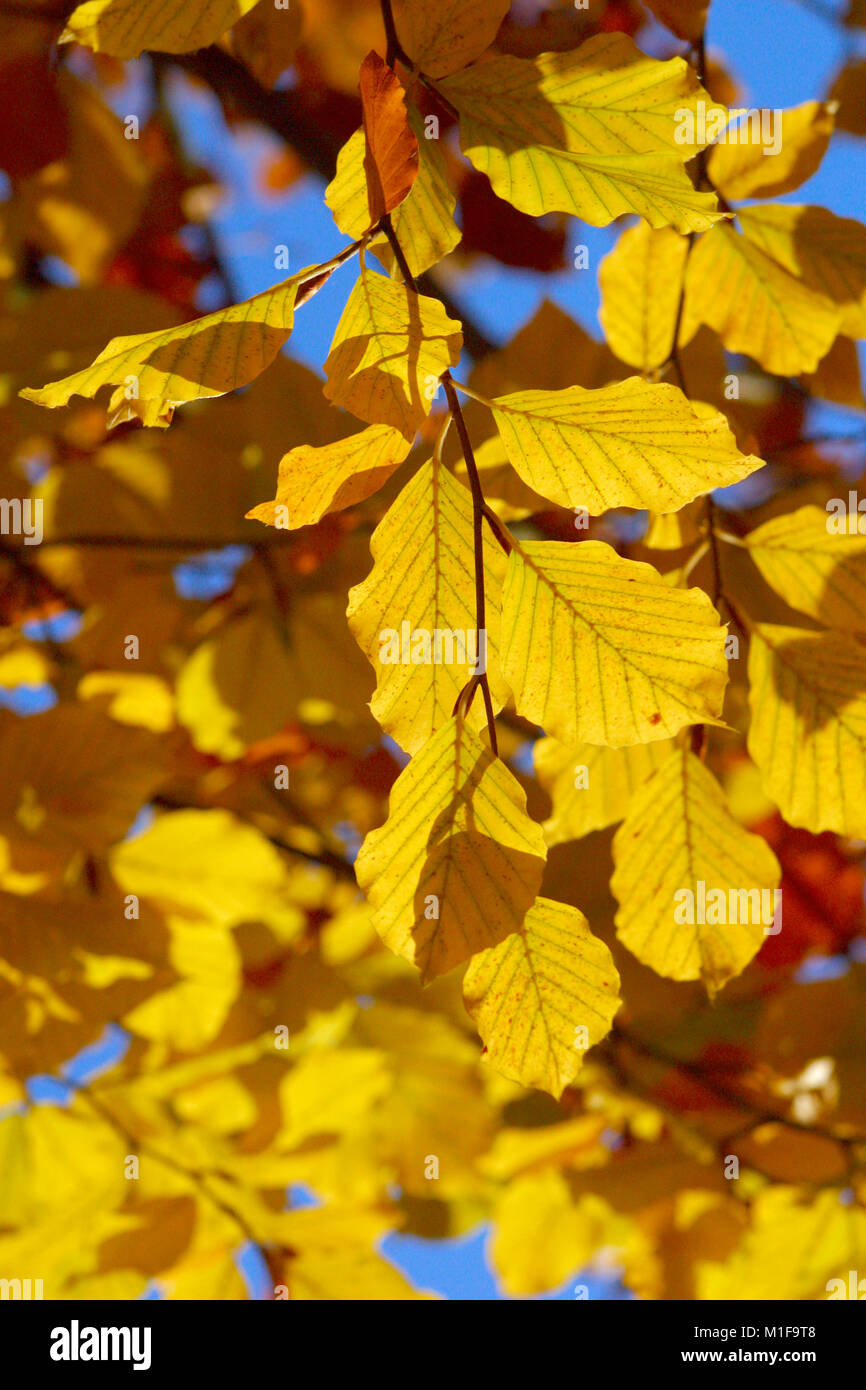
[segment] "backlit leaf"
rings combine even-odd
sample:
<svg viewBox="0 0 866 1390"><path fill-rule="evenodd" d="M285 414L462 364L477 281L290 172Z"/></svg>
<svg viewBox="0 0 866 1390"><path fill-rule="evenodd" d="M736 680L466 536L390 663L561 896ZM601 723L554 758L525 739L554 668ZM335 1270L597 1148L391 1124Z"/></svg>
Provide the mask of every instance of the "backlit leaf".
<svg viewBox="0 0 866 1390"><path fill-rule="evenodd" d="M825 208L778 204L743 208L738 214L746 237L792 276L798 277L815 295L821 295L840 311L840 331L856 337L866 336L866 226L852 219L839 217Z"/></svg>
<svg viewBox="0 0 866 1390"><path fill-rule="evenodd" d="M689 242L670 228L652 229L643 222L623 232L615 248L603 261L598 272L602 299L599 317L608 342L619 358L646 373L664 364L671 354Z"/></svg>
<svg viewBox="0 0 866 1390"><path fill-rule="evenodd" d="M534 765L540 783L548 792L553 803L552 812L544 827L548 846L576 839L622 820L634 793L668 757L673 745L667 741L649 743L621 749L612 749L585 744L570 748L552 738L542 738L534 745Z"/></svg>
<svg viewBox="0 0 866 1390"><path fill-rule="evenodd" d="M748 738L749 753L761 769L764 787L789 823L817 832L828 829L856 837L866 834L866 649L843 633L813 631L761 623L752 629L749 659L751 721Z"/></svg>
<svg viewBox="0 0 866 1390"><path fill-rule="evenodd" d="M782 871L765 840L743 829L727 811L721 788L700 760L687 750L677 749L632 798L627 817L613 838L614 872L610 885L620 904L616 919L618 937L641 961L663 975L676 980L702 979L712 995L745 967L764 941L765 926L772 929L775 906L774 893ZM721 898L701 904L701 883L707 896L720 889ZM736 911L730 911L730 890L737 894Z"/></svg>
<svg viewBox="0 0 866 1390"><path fill-rule="evenodd" d="M728 351L747 353L768 371L781 375L813 371L830 348L841 325L840 311L826 295L808 286L772 258L751 236L739 233L727 225L719 225L699 240L689 258L686 281L687 289L680 339L681 344L690 340L700 323L706 323L718 333Z"/></svg>
<svg viewBox="0 0 866 1390"><path fill-rule="evenodd" d="M357 879L374 909L374 925L390 949L416 964L425 983L518 930L540 887L545 852L541 828L526 816L524 794L515 778L464 721L455 716L442 726L408 764L393 786L388 822L367 836L355 864Z"/></svg>
<svg viewBox="0 0 866 1390"><path fill-rule="evenodd" d="M606 1035L619 1004L619 978L607 946L592 935L585 917L576 908L540 897L527 914L521 927L497 946L472 958L462 985L467 1009L474 1018L492 1064L505 1075L523 1085L540 1087L558 1098L580 1069L585 1051Z"/></svg>
<svg viewBox="0 0 866 1390"><path fill-rule="evenodd" d="M778 114L773 111L771 135L779 142L778 151L772 152L765 142L763 128L757 130L754 118L745 117L743 125L732 127L725 140L712 148L707 169L715 187L728 199L775 197L795 189L815 173L822 160L833 132L835 109L832 103L809 101Z"/></svg>
<svg viewBox="0 0 866 1390"><path fill-rule="evenodd" d="M741 454L723 415L709 407L692 403L673 385L648 383L635 376L592 392L577 386L559 392L527 391L492 401L496 423L512 465L530 487L563 507L585 507L593 515L621 505L673 512L706 491L738 481L761 466L761 459Z"/></svg>
<svg viewBox="0 0 866 1390"><path fill-rule="evenodd" d="M473 570L473 529L471 495L443 466L432 460L422 466L396 499L370 539L374 565L366 580L349 592L348 621L358 643L376 672L377 688L370 707L382 727L410 752L414 752L450 718L460 691L479 667L484 654L477 638ZM505 556L487 534L484 541L486 588L491 599L485 648L497 710L508 696L497 670L499 624L495 601L505 572ZM468 717L472 729L483 728L485 717L481 700L477 697Z"/></svg>
<svg viewBox="0 0 866 1390"><path fill-rule="evenodd" d="M439 301L413 292L408 287L363 270L342 313L325 367L328 379L324 389L326 397L369 423L392 425L410 442L430 410L442 373L458 361L462 345L461 324L449 318Z"/></svg>
<svg viewBox="0 0 866 1390"><path fill-rule="evenodd" d="M410 445L396 429L386 425L373 425L358 433L321 447L299 445L280 459L276 498L253 508L246 516L280 528L292 530L314 524L328 513L342 510L374 494L401 464L409 452Z"/></svg>
<svg viewBox="0 0 866 1390"><path fill-rule="evenodd" d="M449 183L444 158L438 141L426 139L419 116L413 109L409 114L409 123L418 138L418 174L407 197L392 213L392 223L413 275L418 276L442 259L459 243L461 233L454 220L456 200ZM326 190L325 198L337 225L344 234L355 239L363 235L370 223L364 164L365 142L363 130L357 130L338 153L336 175ZM371 248L390 271L395 267L394 257L383 234L371 241Z"/></svg>
<svg viewBox="0 0 866 1390"><path fill-rule="evenodd" d="M107 383L116 387L107 406L113 424L138 418L146 425L169 426L176 406L205 397L217 396L250 383L270 365L292 332L296 294L309 271L303 272L244 302L174 328L135 336L114 338L89 367L37 389L29 388L20 393L24 398L51 408L66 405L73 395L92 397Z"/></svg>
<svg viewBox="0 0 866 1390"><path fill-rule="evenodd" d="M837 533L832 527L837 519L823 509L808 505L775 518L752 531L747 538L748 549L766 581L791 606L840 631L866 631L866 534ZM839 524L847 529L847 511Z"/></svg>
<svg viewBox="0 0 866 1390"><path fill-rule="evenodd" d="M360 83L365 139L364 165L366 177L370 226L378 223L384 214L391 212L406 199L417 177L419 157L418 142L408 122L404 90L398 77L375 51L370 52L361 67Z"/></svg>
<svg viewBox="0 0 866 1390"><path fill-rule="evenodd" d="M575 543L533 542L511 553L502 598L501 661L504 676L515 693L517 711L568 745L583 742L619 747L665 739L692 722L718 723L727 676L724 652L725 632L707 595L696 589L687 591L671 588L650 565L623 559L602 541ZM521 619L527 607L533 616L529 624Z"/></svg>
<svg viewBox="0 0 866 1390"><path fill-rule="evenodd" d="M83 0L70 14L62 39L79 42L97 51L121 58L137 58L145 48L161 52L181 53L208 46L221 36L234 22L253 8L258 0Z"/></svg>
<svg viewBox="0 0 866 1390"><path fill-rule="evenodd" d="M593 37L574 52L543 54L533 60L502 56L445 80L441 86L460 113L462 150L476 167L489 176L497 194L533 217L557 210L581 217L594 225L606 225L621 213L637 212L654 226L675 225L679 231L706 230L719 216L714 195L695 191L681 164L697 152L696 143L677 139L676 113L690 113L701 90L690 67L678 58L663 62L647 57L623 34L613 33ZM703 95L709 112L719 109Z"/></svg>

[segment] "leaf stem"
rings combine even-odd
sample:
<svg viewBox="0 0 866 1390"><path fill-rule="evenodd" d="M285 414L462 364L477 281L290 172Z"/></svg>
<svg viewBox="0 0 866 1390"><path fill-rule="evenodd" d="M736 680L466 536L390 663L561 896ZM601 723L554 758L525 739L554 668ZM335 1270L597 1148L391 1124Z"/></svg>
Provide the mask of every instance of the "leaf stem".
<svg viewBox="0 0 866 1390"><path fill-rule="evenodd" d="M460 381L454 380L454 384L459 391L491 410L493 409L493 403L488 399L472 388Z"/></svg>

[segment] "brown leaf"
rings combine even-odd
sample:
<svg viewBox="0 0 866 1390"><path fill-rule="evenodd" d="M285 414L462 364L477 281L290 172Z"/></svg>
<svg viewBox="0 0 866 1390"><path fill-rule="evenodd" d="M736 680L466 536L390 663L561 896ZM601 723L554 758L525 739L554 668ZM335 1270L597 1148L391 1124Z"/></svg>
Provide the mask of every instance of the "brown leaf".
<svg viewBox="0 0 866 1390"><path fill-rule="evenodd" d="M404 90L398 78L375 51L371 51L364 60L360 72L360 85L366 141L365 166L371 224L375 224L401 204L409 194L417 176L419 156L417 140L408 123Z"/></svg>

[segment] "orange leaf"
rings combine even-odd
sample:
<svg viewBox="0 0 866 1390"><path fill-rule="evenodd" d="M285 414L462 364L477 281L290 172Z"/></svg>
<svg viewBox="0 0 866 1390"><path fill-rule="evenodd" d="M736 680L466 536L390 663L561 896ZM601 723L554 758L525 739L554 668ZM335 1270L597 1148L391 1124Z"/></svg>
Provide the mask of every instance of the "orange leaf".
<svg viewBox="0 0 866 1390"><path fill-rule="evenodd" d="M399 79L374 50L364 60L360 72L360 85L366 141L365 168L371 224L375 224L401 204L409 194L417 176L419 156L417 140L408 123L404 89Z"/></svg>

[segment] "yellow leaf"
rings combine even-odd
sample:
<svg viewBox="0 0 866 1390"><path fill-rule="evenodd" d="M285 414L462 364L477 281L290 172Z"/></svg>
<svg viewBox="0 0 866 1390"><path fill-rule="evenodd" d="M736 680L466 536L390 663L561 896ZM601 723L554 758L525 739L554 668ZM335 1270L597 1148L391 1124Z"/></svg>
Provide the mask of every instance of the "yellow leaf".
<svg viewBox="0 0 866 1390"><path fill-rule="evenodd" d="M292 530L317 523L326 514L342 510L364 500L380 489L409 454L410 445L396 429L386 425L373 425L357 434L317 448L307 445L298 446L280 459L276 496L273 501L261 504L247 513L247 517L279 528Z"/></svg>
<svg viewBox="0 0 866 1390"><path fill-rule="evenodd" d="M60 41L74 41L119 58L137 58L145 48L160 52L180 53L206 47L215 41L240 18L254 7L258 0L87 0L73 9Z"/></svg>
<svg viewBox="0 0 866 1390"><path fill-rule="evenodd" d="M508 13L510 0L439 0L435 5L426 0L393 0L393 11L398 37L405 52L415 66L431 77L443 77L473 63L493 42L501 24Z"/></svg>
<svg viewBox="0 0 866 1390"><path fill-rule="evenodd" d="M196 747L227 759L240 758L249 746L273 736L294 720L337 725L344 734L356 728L366 742L376 729L364 705L370 690L369 671L343 620L342 603L334 593L305 594L303 603L293 603L286 630L279 629L263 604L230 620L194 650L179 672L176 689L178 720L190 730Z"/></svg>
<svg viewBox="0 0 866 1390"><path fill-rule="evenodd" d="M651 565L624 559L604 542L587 541L579 543L542 542L529 544L511 553L502 599L501 662L504 677L514 691L518 712L567 744L587 742L619 747L665 739L692 722L718 723L726 683L725 632L707 595L698 589L673 589Z"/></svg>
<svg viewBox="0 0 866 1390"><path fill-rule="evenodd" d="M843 633L811 631L762 623L752 628L749 658L751 721L748 738L749 753L761 770L765 789L790 824L817 832L828 830L862 838L866 831L866 649Z"/></svg>
<svg viewBox="0 0 866 1390"><path fill-rule="evenodd" d="M833 132L836 103L809 101L781 113L781 121L776 113L772 113L772 135L779 144L778 152L769 152L760 129L755 130L747 115L742 126L734 126L726 132L724 142L712 147L707 171L715 187L729 200L776 197L796 189L816 172L822 160Z"/></svg>
<svg viewBox="0 0 866 1390"><path fill-rule="evenodd" d="M553 804L552 815L544 824L546 843L551 847L614 824L625 816L632 795L666 760L673 746L668 740L621 749L612 749L585 744L570 748L552 738L541 738L534 745L534 764L539 783L550 795Z"/></svg>
<svg viewBox="0 0 866 1390"><path fill-rule="evenodd" d="M342 1133L360 1128L369 1121L371 1112L390 1088L392 1081L385 1054L373 1048L320 1048L303 1056L280 1084L280 1105L287 1121L280 1137L280 1146L295 1147L311 1136Z"/></svg>
<svg viewBox="0 0 866 1390"><path fill-rule="evenodd" d="M243 984L240 952L234 936L222 922L171 916L167 920L170 936L170 960L180 978L176 984L142 1001L123 1017L124 1026L139 1037L165 1042L182 1051L193 1051L206 1045L217 1036Z"/></svg>
<svg viewBox="0 0 866 1390"><path fill-rule="evenodd" d="M677 749L635 796L613 842L614 871L610 886L620 905L616 918L618 938L644 963L665 977L677 980L702 979L711 995L743 970L762 945L766 926L771 929L776 905L774 893L782 872L766 841L740 827L727 810L721 788L702 762L686 749Z"/></svg>
<svg viewBox="0 0 866 1390"><path fill-rule="evenodd" d="M390 815L385 825L368 835L356 860L356 875L374 910L374 925L390 949L416 964L425 983L501 940L520 926L540 887L546 853L541 828L525 815L525 796L516 779L463 720L455 716L433 735L400 774L391 792Z"/></svg>
<svg viewBox="0 0 866 1390"><path fill-rule="evenodd" d="M217 396L250 383L270 365L292 332L296 296L301 285L311 272L306 270L246 301L177 327L152 333L112 339L91 366L40 388L22 390L19 394L26 399L50 408L66 405L74 394L92 398L104 384L116 386L108 404L111 425L139 417L145 425L169 426L176 406L200 398Z"/></svg>
<svg viewBox="0 0 866 1390"><path fill-rule="evenodd" d="M418 138L419 158L418 176L408 196L392 213L393 228L414 276L419 276L451 252L460 241L461 233L454 220L456 200L449 183L445 161L438 141L425 139L420 116L413 108L409 113L409 123ZM326 190L325 199L341 232L354 239L361 237L370 224L364 167L365 138L363 130L357 130L338 153L336 175ZM387 238L381 236L371 241L371 248L390 272L396 265Z"/></svg>
<svg viewBox="0 0 866 1390"><path fill-rule="evenodd" d="M841 331L855 337L866 337L866 226L852 219L840 217L821 207L776 204L742 209L737 213L746 237L792 276L802 281L815 296L820 296L839 310Z"/></svg>
<svg viewBox="0 0 866 1390"><path fill-rule="evenodd" d="M79 683L77 691L78 698L85 701L96 700L103 702L109 714L119 723L145 728L157 733L169 731L174 725L174 698L170 688L163 679L157 676L120 672L91 671L85 674Z"/></svg>
<svg viewBox="0 0 866 1390"><path fill-rule="evenodd" d="M606 1036L619 1003L619 977L607 946L592 935L585 917L574 907L540 897L524 918L523 924L499 945L471 958L463 983L464 1001L476 1024L492 1064L507 1077L525 1086L539 1087L559 1098L581 1067L585 1051Z"/></svg>
<svg viewBox="0 0 866 1390"><path fill-rule="evenodd" d="M548 1172L519 1177L507 1186L495 1213L491 1253L492 1263L510 1294L519 1296L540 1293L557 1287L584 1267L601 1246L614 1243L613 1234L625 1225L621 1218L613 1218L606 1204L591 1196L576 1202L572 1199L566 1179L561 1173Z"/></svg>
<svg viewBox="0 0 866 1390"><path fill-rule="evenodd" d="M701 500L697 500L676 513L652 514L647 532L643 542L649 549L674 550L695 546L701 535L701 521L706 514L706 508Z"/></svg>
<svg viewBox="0 0 866 1390"><path fill-rule="evenodd" d="M370 707L376 719L406 750L413 753L450 718L459 694L486 656L476 631L472 502L469 492L442 465L432 460L421 467L394 502L370 539L374 565L367 578L349 592L348 622L354 636L376 672L377 688ZM487 532L484 536L485 583L488 600L486 651L495 709L500 709L508 695L495 664L500 630L495 602L505 571L505 558ZM482 700L476 697L469 715L470 728L483 729L485 718Z"/></svg>
<svg viewBox="0 0 866 1390"><path fill-rule="evenodd" d="M148 898L170 912L196 919L211 919L228 927L256 919L268 922L287 940L303 929L305 917L287 898L287 873L278 851L253 827L242 823L226 810L183 810L161 815L143 834L114 848L110 862L113 876L124 892Z"/></svg>
<svg viewBox="0 0 866 1390"><path fill-rule="evenodd" d="M497 398L491 403L499 432L513 467L529 486L561 507L585 507L593 515L621 506L672 512L714 488L738 481L762 465L762 459L740 453L724 416L711 407L689 401L677 387L631 378L594 391L575 386L559 392L530 391Z"/></svg>
<svg viewBox="0 0 866 1390"><path fill-rule="evenodd" d="M681 165L700 148L689 136L682 113L693 115L698 95L705 102L706 114L725 111L707 99L690 68L680 57L662 63L641 53L623 33L597 35L572 52L542 54L532 61L503 55L445 80L440 86L460 113L461 146L477 169L488 175L497 194L533 217L556 210L571 213L594 225L606 225L622 213L637 212L655 226L671 224L683 232L708 228L721 216L713 194L697 193Z"/></svg>
<svg viewBox="0 0 866 1390"><path fill-rule="evenodd" d="M697 1270L697 1297L701 1299L792 1301L863 1298L858 1285L866 1257L866 1217L860 1207L842 1202L839 1188L808 1194L793 1187L770 1187L759 1193L751 1205L751 1225L738 1248L725 1262L704 1262ZM855 1270L852 1294L850 1273Z"/></svg>
<svg viewBox="0 0 866 1390"><path fill-rule="evenodd" d="M669 228L652 229L642 222L623 232L615 248L602 262L598 273L602 299L599 316L608 344L621 360L647 373L668 362L674 346L673 340L688 251L688 240Z"/></svg>
<svg viewBox="0 0 866 1390"><path fill-rule="evenodd" d="M378 224L383 216L398 207L408 195L418 175L419 154L418 141L408 122L404 89L397 75L373 49L361 65L360 84L365 140L364 166L367 188L369 225Z"/></svg>
<svg viewBox="0 0 866 1390"><path fill-rule="evenodd" d="M749 534L746 544L763 577L789 605L840 631L866 631L866 534L840 534L830 529L835 520L827 511L815 506L806 506L770 520ZM847 527L849 517L845 511L842 526Z"/></svg>
<svg viewBox="0 0 866 1390"><path fill-rule="evenodd" d="M689 259L686 276L686 297L679 343L688 342L700 323L706 323L718 333L728 351L747 353L768 371L783 376L814 370L832 345L840 326L840 312L824 294L816 292L782 267L747 236L721 224L699 240Z"/></svg>
<svg viewBox="0 0 866 1390"><path fill-rule="evenodd" d="M325 369L328 380L324 389L326 397L371 424L390 424L410 442L429 412L443 371L458 362L463 344L460 324L448 317L440 302L363 269L339 321Z"/></svg>

